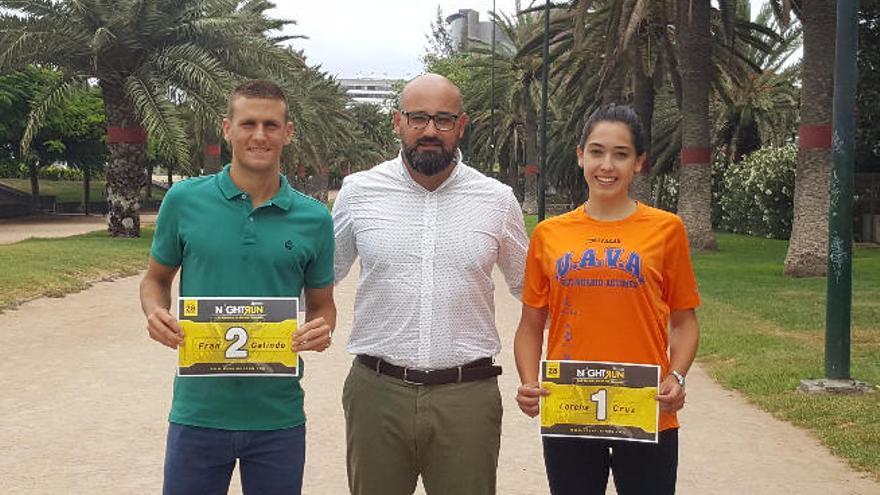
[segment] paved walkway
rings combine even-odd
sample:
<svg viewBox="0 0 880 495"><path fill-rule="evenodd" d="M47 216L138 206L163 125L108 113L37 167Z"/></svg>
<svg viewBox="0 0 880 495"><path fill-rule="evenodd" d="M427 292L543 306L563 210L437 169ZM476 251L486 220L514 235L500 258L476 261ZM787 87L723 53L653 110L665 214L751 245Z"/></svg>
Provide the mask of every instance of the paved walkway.
<svg viewBox="0 0 880 495"><path fill-rule="evenodd" d="M39 299L0 315L5 357L0 362L3 391L0 403L0 494L157 494L161 485L165 430L176 354L148 339L137 300L138 276L96 285L89 290L60 299ZM851 470L808 434L755 409L735 393L720 388L697 366L689 376L688 405L682 414L680 494L779 495L880 495L880 483ZM345 495L346 489L343 420L339 397L350 360L342 344L350 328L355 279L353 273L336 290L340 315L337 342L327 353L306 355L307 371L304 381L308 422L308 455L304 493L308 495ZM500 377L505 408L498 494L503 495L531 495L547 493L536 423L519 412L513 400L517 382L512 356L512 336L519 313L519 303L503 290L498 294L496 312L505 347L499 359L506 372ZM235 478L231 493L241 493ZM498 276L497 287L506 287Z"/></svg>
<svg viewBox="0 0 880 495"><path fill-rule="evenodd" d="M100 230L107 230L107 219L101 215L63 214L61 215L41 215L7 219L0 219L0 244L11 244L31 237L48 238L65 237ZM156 213L141 213L141 226L155 224Z"/></svg>

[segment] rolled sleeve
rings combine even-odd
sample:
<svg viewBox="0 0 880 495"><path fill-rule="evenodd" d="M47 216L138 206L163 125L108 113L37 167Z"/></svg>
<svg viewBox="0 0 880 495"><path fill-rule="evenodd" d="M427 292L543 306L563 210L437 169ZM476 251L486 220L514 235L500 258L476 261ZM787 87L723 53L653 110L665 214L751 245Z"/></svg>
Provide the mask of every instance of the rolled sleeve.
<svg viewBox="0 0 880 495"><path fill-rule="evenodd" d="M504 276L510 291L517 299L522 299L522 294L526 255L529 243L525 228L523 214L518 202L512 191L508 189L506 197L508 207L504 223L504 233L499 250L497 263Z"/></svg>
<svg viewBox="0 0 880 495"><path fill-rule="evenodd" d="M335 241L334 266L335 280L337 284L346 277L357 256L357 250L352 217L348 200L351 189L351 181L345 181L342 186L334 202L332 211L333 227L333 237Z"/></svg>

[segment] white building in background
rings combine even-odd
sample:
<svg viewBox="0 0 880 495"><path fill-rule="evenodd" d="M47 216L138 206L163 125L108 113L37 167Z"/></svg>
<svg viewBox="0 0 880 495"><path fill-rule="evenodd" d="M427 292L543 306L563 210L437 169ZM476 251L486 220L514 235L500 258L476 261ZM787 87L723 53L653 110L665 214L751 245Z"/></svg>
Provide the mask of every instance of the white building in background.
<svg viewBox="0 0 880 495"><path fill-rule="evenodd" d="M396 79L392 79L376 77L356 77L354 78L338 78L337 80L346 93L350 100L351 104L373 104L384 108L386 111L392 108L395 95L394 85L400 82Z"/></svg>

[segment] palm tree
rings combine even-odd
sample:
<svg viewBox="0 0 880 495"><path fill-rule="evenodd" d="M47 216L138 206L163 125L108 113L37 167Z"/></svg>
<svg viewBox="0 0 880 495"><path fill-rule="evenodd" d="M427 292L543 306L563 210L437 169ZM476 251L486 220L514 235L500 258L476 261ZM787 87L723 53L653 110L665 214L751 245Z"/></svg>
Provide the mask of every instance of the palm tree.
<svg viewBox="0 0 880 495"><path fill-rule="evenodd" d="M343 177L360 170L365 170L387 159L389 155L386 148L366 135L363 130L355 125L350 131L352 137L339 143L333 148L330 160L331 167Z"/></svg>
<svg viewBox="0 0 880 495"><path fill-rule="evenodd" d="M289 116L294 125L294 134L288 164L288 174L297 169L296 177L300 178L304 175L300 170L312 169L313 182L305 188L305 192L322 201L327 201L330 171L336 147L343 147L354 138L353 122L351 114L344 108L348 99L337 83L317 68L310 69L290 74L281 81L289 97ZM303 184L300 180L293 182Z"/></svg>
<svg viewBox="0 0 880 495"><path fill-rule="evenodd" d="M826 274L828 250L828 217L830 202L831 167L832 163L831 134L836 22L836 5L834 0L770 0L770 4L784 26L788 23L789 10L799 17L804 30L799 140L799 159L795 178L794 215L789 245L784 264L784 274L791 276L821 276Z"/></svg>
<svg viewBox="0 0 880 495"><path fill-rule="evenodd" d="M186 105L206 120L220 121L225 96L236 81L242 78L263 77L278 79L303 68L303 61L279 45L287 38L270 38L265 33L286 27L291 21L269 19L265 13L275 5L265 0L0 0L0 8L9 11L0 18L0 72L30 64L58 68L64 76L36 102L21 146L26 149L49 109L92 79L100 85L107 119L109 231L112 236L135 237L140 235L139 192L144 183L147 139L155 140L159 149L185 163L191 159L185 129L178 106Z"/></svg>
<svg viewBox="0 0 880 495"><path fill-rule="evenodd" d="M357 104L348 109L360 134L371 143L370 148L380 151L380 157L388 157L396 153L401 148L397 137L394 133L392 122L389 114L378 105L370 104Z"/></svg>
<svg viewBox="0 0 880 495"><path fill-rule="evenodd" d="M720 1L718 11L713 11L708 0L679 0L675 2L651 2L640 0L633 2L587 2L593 5L585 11L581 0L574 18L577 27L582 22L578 16L592 14L594 23L604 12L606 40L605 60L596 90L602 100L631 101L641 116L646 136L651 144L648 163L661 165L653 170L656 175L677 162L681 164L678 213L687 225L692 248L696 250L716 249L716 245L711 226L712 179L711 170L709 97L712 92L723 92L724 82L743 80L758 72L758 68L745 62L747 50L767 51L763 38L776 36L771 30L750 22L747 16L737 16L740 3L734 0ZM677 102L678 112L663 108L661 122L667 124L655 132L655 108L659 101L668 106L670 91ZM633 182L633 194L644 202L648 200L647 176L643 173ZM582 36L589 36L588 28Z"/></svg>
<svg viewBox="0 0 880 495"><path fill-rule="evenodd" d="M765 145L781 146L792 141L799 117L799 99L798 90L801 68L799 63L784 66L792 54L802 46L802 30L798 24L780 30L781 39L759 34L766 48L760 49L754 46L747 46L742 49L745 62L760 68L760 72L746 71L736 74L723 74L721 90L716 91L719 109L716 119L716 144L727 151L728 164L736 161ZM755 23L771 27L772 9L766 4L756 18ZM741 6L746 14L750 10L746 3Z"/></svg>
<svg viewBox="0 0 880 495"><path fill-rule="evenodd" d="M756 18L748 43L738 43L734 57L717 69L717 79L713 84L710 106L713 122L712 140L714 152L712 171L712 197L711 212L712 226L721 226L722 211L719 199L726 194L724 176L726 170L730 165L766 145L781 146L793 142L798 119L798 91L800 70L799 63L785 67L791 54L801 46L801 31L799 26L793 26L776 34L771 9L765 6ZM747 2L738 5L737 19L751 19L751 9ZM679 124L660 121L658 129ZM662 147L670 147L671 143L664 140ZM673 120L679 120L678 115L672 115ZM662 193L663 188L657 188L657 193Z"/></svg>
<svg viewBox="0 0 880 495"><path fill-rule="evenodd" d="M666 173L678 164L681 146L682 73L676 34L676 3L669 0L617 2L605 0L578 0L556 9L557 15L551 17L551 56L554 93L558 94L556 106L567 119L551 140L551 169L572 162L553 150L561 142L569 155L584 118L600 104L613 101L633 104L641 118L643 130L650 145L648 162L652 166L634 181L631 192L642 201L649 202L650 177ZM705 60L710 61L701 77L715 92L723 89L725 80L738 81L760 69L740 61L747 59L743 47L767 50L764 38L777 36L772 29L750 22L748 16L737 16L737 9L743 2L727 0L719 3L719 9L710 12L709 25L711 47ZM655 106L671 103L679 106L674 112L663 108L661 120L655 116ZM522 51L537 51L540 46L540 38L529 41ZM566 168L557 168L558 178L569 174Z"/></svg>
<svg viewBox="0 0 880 495"><path fill-rule="evenodd" d="M687 227L691 248L695 250L715 250L717 246L711 223L711 159L709 105L710 82L707 76L710 71L711 48L710 21L710 0L677 0L678 20L676 27L682 86L681 113L681 153L680 192L677 212Z"/></svg>
<svg viewBox="0 0 880 495"><path fill-rule="evenodd" d="M494 122L491 115L493 86L489 83L491 76L491 52L479 46L471 48L468 52L458 53L447 59L432 58L428 62L428 71L444 74L456 83L463 95L463 109L471 118L463 141L467 141L470 162L486 164L486 169L492 169L497 162L501 179L517 191L518 169L523 160L522 155L524 139L524 116L519 111L523 90L519 76L514 70L508 70L513 66L512 58L515 54L514 49L499 42L495 63L496 71L494 88L495 100L495 111ZM495 130L493 143L493 124Z"/></svg>
<svg viewBox="0 0 880 495"><path fill-rule="evenodd" d="M476 69L475 74L488 80L490 67L495 63L496 99L497 107L495 117L500 125L496 125L496 148L506 150L516 156L519 152L524 160L525 176L523 211L529 215L537 212L537 179L539 150L538 145L538 104L540 96L538 86L542 65L541 55L521 49L542 32L542 16L535 12L523 12L514 18L502 14L497 17L497 25L512 43L497 43L494 62L489 48L484 45L474 43L470 49L472 67ZM480 93L465 96L465 101L474 100L469 106L482 109L472 115L474 128L488 130L486 126L491 125L489 106L491 86L485 84L473 85ZM480 139L488 150L492 150L487 134ZM511 141L516 141L515 145L511 147ZM495 163L492 156L489 163ZM519 164L515 158L512 163Z"/></svg>

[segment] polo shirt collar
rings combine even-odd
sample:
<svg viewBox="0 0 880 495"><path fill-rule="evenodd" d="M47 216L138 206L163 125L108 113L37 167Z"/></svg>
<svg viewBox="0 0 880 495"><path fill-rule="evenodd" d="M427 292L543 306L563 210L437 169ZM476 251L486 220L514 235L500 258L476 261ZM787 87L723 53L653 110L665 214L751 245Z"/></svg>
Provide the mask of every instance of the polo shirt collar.
<svg viewBox="0 0 880 495"><path fill-rule="evenodd" d="M289 183L288 179L283 174L279 174L280 182L280 186L278 191L274 197L268 202L286 211L289 211L293 204L294 195L293 190Z"/></svg>
<svg viewBox="0 0 880 495"><path fill-rule="evenodd" d="M276 206L286 211L290 210L293 203L293 192L286 177L282 174L279 174L280 186L274 197L268 201L268 204ZM228 200L240 197L244 192L237 187L231 178L230 173L231 164L227 164L217 176L217 183L224 197Z"/></svg>

